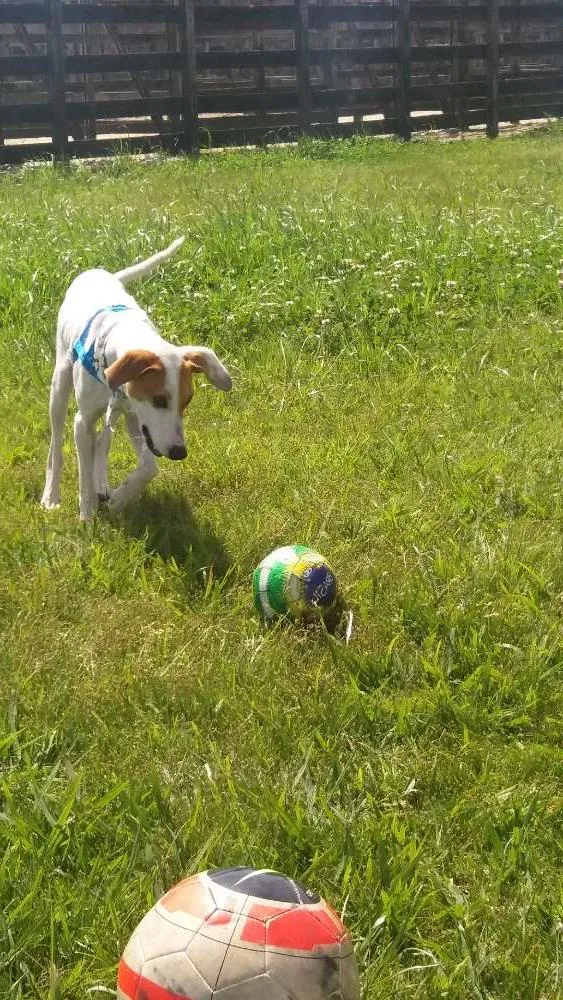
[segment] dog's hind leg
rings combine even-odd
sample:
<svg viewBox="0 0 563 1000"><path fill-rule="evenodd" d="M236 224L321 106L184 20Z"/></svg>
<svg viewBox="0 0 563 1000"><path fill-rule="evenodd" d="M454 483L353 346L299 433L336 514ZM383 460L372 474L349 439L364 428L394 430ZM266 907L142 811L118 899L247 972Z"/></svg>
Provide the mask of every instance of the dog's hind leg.
<svg viewBox="0 0 563 1000"><path fill-rule="evenodd" d="M73 366L70 358L62 358L57 360L52 379L50 397L50 410L51 440L48 458L45 485L40 504L47 509L54 509L60 505L60 482L63 463L63 453L62 448L64 433L64 425L73 384Z"/></svg>

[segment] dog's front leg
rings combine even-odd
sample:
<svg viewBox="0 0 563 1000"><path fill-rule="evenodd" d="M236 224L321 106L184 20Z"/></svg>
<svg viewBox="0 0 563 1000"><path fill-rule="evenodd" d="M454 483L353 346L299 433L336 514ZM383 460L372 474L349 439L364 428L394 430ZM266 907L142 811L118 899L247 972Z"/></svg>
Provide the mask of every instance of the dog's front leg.
<svg viewBox="0 0 563 1000"><path fill-rule="evenodd" d="M108 459L113 433L113 428L106 423L103 427L97 438L95 446L95 486L99 501L107 501L111 494L108 476Z"/></svg>
<svg viewBox="0 0 563 1000"><path fill-rule="evenodd" d="M96 435L94 421L88 419L79 411L76 415L74 425L74 433L79 469L79 495L80 519L86 521L92 518L96 513L98 506L98 499L95 484L95 463Z"/></svg>
<svg viewBox="0 0 563 1000"><path fill-rule="evenodd" d="M52 380L50 398L51 441L48 458L45 485L40 505L47 509L52 509L58 507L60 503L60 483L63 460L63 447L64 426L70 395L72 391L72 363L65 356L58 358Z"/></svg>
<svg viewBox="0 0 563 1000"><path fill-rule="evenodd" d="M121 485L111 492L109 504L110 510L116 511L122 509L139 495L147 484L157 475L158 466L155 458L146 445L136 416L129 412L126 416L126 426L130 439L138 458L138 466Z"/></svg>

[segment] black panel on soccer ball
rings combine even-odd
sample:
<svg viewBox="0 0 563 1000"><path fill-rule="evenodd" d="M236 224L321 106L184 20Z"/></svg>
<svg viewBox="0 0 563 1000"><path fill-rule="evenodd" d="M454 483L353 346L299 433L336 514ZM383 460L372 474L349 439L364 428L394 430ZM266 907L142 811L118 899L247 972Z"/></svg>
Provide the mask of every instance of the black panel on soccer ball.
<svg viewBox="0 0 563 1000"><path fill-rule="evenodd" d="M267 871L260 871L245 867L235 867L208 871L210 880L224 887L247 895L279 902L313 904L320 902L320 897L300 883L278 873Z"/></svg>

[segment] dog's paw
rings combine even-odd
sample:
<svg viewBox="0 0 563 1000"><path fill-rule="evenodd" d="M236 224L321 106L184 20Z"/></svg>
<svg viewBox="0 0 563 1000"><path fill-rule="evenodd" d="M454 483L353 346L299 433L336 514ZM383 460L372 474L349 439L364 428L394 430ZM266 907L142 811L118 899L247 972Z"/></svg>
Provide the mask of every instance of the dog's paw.
<svg viewBox="0 0 563 1000"><path fill-rule="evenodd" d="M107 506L110 512L116 512L122 510L128 501L129 497L128 492L121 486L119 486L114 489L112 489L108 499Z"/></svg>
<svg viewBox="0 0 563 1000"><path fill-rule="evenodd" d="M60 508L60 498L49 495L44 494L40 501L40 505L43 509L48 510L54 510Z"/></svg>

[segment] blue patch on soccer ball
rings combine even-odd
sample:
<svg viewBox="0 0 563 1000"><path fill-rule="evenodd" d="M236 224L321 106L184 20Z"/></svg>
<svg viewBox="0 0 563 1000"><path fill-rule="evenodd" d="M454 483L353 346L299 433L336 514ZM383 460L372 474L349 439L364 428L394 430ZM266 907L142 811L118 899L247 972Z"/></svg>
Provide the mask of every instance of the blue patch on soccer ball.
<svg viewBox="0 0 563 1000"><path fill-rule="evenodd" d="M327 606L334 602L336 595L336 580L334 574L325 566L314 566L306 569L303 574L303 578L305 587L305 596L307 603L313 606Z"/></svg>

